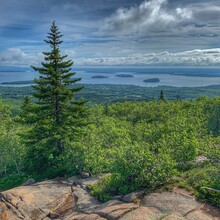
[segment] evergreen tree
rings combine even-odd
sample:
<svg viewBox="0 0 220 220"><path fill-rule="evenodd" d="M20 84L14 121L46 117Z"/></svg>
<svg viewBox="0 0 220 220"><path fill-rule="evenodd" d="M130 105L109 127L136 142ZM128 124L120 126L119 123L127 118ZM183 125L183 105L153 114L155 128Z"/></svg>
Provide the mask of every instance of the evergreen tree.
<svg viewBox="0 0 220 220"><path fill-rule="evenodd" d="M71 71L73 63L71 60L66 60L67 55L62 56L59 47L62 43L61 39L63 35L59 31L54 21L53 22L45 42L50 45L51 51L47 52L43 52L44 56L44 62L41 63L41 67L31 66L34 70L39 72L40 76L39 78L35 80L36 85L33 86L34 90L33 96L37 102L31 104L27 97L24 101L24 109L26 114L26 118L24 121L30 124L31 126L25 135L25 141L28 147L29 157L36 162L43 163L47 166L51 165L52 161L56 159L72 141L76 138L80 128L84 123L84 100L76 100L75 94L83 88L72 85L81 80L80 78L72 78L76 74ZM42 164L40 164L40 165L42 169Z"/></svg>
<svg viewBox="0 0 220 220"><path fill-rule="evenodd" d="M19 115L23 118L25 118L26 114L29 113L29 109L31 102L30 96L24 96L23 104L22 104L21 108L22 112L21 110L21 115Z"/></svg>
<svg viewBox="0 0 220 220"><path fill-rule="evenodd" d="M161 90L159 98L159 100L164 101L165 101L165 98L163 90Z"/></svg>

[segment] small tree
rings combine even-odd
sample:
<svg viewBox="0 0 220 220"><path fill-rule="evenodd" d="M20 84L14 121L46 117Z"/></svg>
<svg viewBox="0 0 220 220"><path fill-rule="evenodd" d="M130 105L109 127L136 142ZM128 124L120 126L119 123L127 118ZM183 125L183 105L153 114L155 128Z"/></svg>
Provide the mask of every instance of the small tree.
<svg viewBox="0 0 220 220"><path fill-rule="evenodd" d="M165 98L163 90L161 90L159 98L159 100L164 101L165 101Z"/></svg>
<svg viewBox="0 0 220 220"><path fill-rule="evenodd" d="M25 99L24 106L26 120L23 121L29 123L30 127L25 135L25 141L27 145L31 164L37 169L36 163L39 163L39 169L43 168L43 164L47 167L51 165L55 160L74 139L79 132L79 128L83 126L84 105L85 101L75 99L75 94L83 88L72 85L81 80L80 78L71 78L76 74L71 71L73 63L71 60L65 60L67 55L62 56L59 47L62 42L60 38L64 35L61 35L54 21L53 22L45 42L50 45L51 51L47 52L43 52L44 56L44 62L41 63L42 67L31 66L34 70L39 72L40 76L39 78L35 80L36 85L32 86L36 92L32 93L37 103L30 103L30 100Z"/></svg>

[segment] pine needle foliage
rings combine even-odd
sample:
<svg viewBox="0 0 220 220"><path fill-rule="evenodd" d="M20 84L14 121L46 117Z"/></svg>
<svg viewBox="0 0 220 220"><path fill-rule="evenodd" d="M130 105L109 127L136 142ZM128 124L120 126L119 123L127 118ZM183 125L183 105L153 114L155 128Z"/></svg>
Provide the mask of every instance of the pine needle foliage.
<svg viewBox="0 0 220 220"><path fill-rule="evenodd" d="M44 60L41 64L41 67L31 66L35 71L39 72L39 78L34 80L36 84L33 86L34 90L33 97L36 102L31 103L25 99L24 101L23 112L25 112L24 122L30 125L25 137L25 141L29 149L29 155L33 158L30 160L36 160L41 164L43 163L47 166L64 152L66 147L75 139L80 132L80 128L84 126L84 116L85 110L84 105L85 101L76 99L74 95L84 87L74 85L82 79L78 78L74 78L75 73L72 70L73 61L66 59L68 55L61 55L60 46L63 42L61 39L63 35L59 31L57 25L53 22L45 42L50 45L51 49L49 52L43 52Z"/></svg>

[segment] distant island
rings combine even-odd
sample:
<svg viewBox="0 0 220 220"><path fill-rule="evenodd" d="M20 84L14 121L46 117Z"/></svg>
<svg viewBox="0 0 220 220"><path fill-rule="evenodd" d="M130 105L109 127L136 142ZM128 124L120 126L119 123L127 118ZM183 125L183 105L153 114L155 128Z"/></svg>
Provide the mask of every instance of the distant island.
<svg viewBox="0 0 220 220"><path fill-rule="evenodd" d="M213 77L220 77L220 73L170 73L170 75L182 76L193 77L210 77L208 78Z"/></svg>
<svg viewBox="0 0 220 220"><path fill-rule="evenodd" d="M0 83L3 85L25 85L34 84L36 83L32 80L29 80L25 81L19 81L5 82Z"/></svg>
<svg viewBox="0 0 220 220"><path fill-rule="evenodd" d="M130 74L118 74L115 76L119 77L126 78L133 78L134 76Z"/></svg>
<svg viewBox="0 0 220 220"><path fill-rule="evenodd" d="M160 79L158 78L149 78L151 79L147 79L142 82L149 83L156 83L160 82Z"/></svg>
<svg viewBox="0 0 220 220"><path fill-rule="evenodd" d="M98 76L93 76L90 78L98 78L102 79L105 78L110 78L107 76L96 75Z"/></svg>

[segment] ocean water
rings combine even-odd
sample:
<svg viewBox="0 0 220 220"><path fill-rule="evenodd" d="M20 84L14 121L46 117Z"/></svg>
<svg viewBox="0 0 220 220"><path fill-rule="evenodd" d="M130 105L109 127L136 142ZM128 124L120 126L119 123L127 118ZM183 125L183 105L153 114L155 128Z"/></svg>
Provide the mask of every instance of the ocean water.
<svg viewBox="0 0 220 220"><path fill-rule="evenodd" d="M187 87L196 87L212 85L220 85L220 68L147 68L125 67L118 68L75 68L74 71L77 74L74 76L82 78L81 83L90 84L111 84L134 85L151 87L160 86L164 86ZM39 76L38 73L28 70L24 71L0 71L0 82L6 82L21 81L32 80ZM155 83L146 83L142 81L152 78L159 78L161 82ZM117 74L127 74L134 77L118 77ZM108 78L91 78L95 76L105 76Z"/></svg>
<svg viewBox="0 0 220 220"><path fill-rule="evenodd" d="M3 72L5 71L0 71L0 83L5 82L21 81L32 80L40 75L37 74L39 73L28 71L11 71Z"/></svg>

